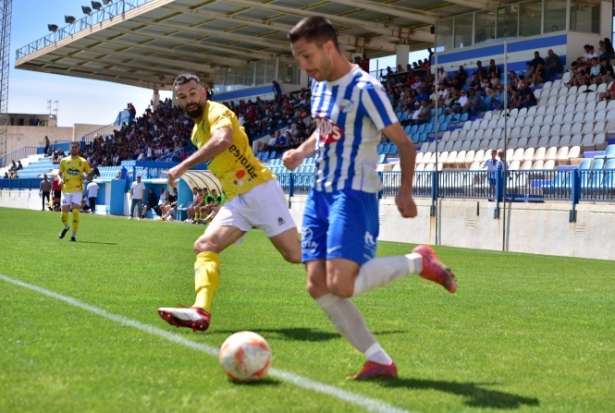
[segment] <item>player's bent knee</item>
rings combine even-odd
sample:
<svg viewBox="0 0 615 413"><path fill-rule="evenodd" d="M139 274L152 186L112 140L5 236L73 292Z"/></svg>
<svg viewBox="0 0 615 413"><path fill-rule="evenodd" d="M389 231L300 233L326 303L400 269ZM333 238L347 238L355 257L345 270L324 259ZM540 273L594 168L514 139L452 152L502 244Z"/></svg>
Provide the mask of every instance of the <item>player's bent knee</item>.
<svg viewBox="0 0 615 413"><path fill-rule="evenodd" d="M329 292L339 297L344 298L348 298L352 297L354 290L354 285L346 285L338 283L328 283L327 286Z"/></svg>

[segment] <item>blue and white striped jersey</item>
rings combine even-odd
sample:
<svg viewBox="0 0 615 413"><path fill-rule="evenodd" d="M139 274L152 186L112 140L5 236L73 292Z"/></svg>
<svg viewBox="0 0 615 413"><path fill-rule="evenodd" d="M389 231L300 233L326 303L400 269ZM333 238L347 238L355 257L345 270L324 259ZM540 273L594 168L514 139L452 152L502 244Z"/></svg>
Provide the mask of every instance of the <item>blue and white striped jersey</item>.
<svg viewBox="0 0 615 413"><path fill-rule="evenodd" d="M371 193L376 193L383 187L376 169L378 158L377 147L381 140L382 129L398 121L383 86L377 80L354 65L352 70L341 78L332 82L314 82L312 87L311 110L316 126L318 137L316 147L317 176L313 187L318 191L331 192L337 190L349 189Z"/></svg>

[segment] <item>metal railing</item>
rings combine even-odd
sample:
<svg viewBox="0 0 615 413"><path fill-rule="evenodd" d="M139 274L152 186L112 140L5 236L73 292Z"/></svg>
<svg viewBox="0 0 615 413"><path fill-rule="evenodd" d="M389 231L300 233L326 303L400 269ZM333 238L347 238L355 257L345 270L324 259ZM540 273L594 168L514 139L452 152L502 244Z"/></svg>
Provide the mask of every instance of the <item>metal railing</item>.
<svg viewBox="0 0 615 413"><path fill-rule="evenodd" d="M25 158L30 155L37 154L38 147L27 146L15 151L5 155L4 157L0 158L0 167L8 166L12 160L16 161Z"/></svg>
<svg viewBox="0 0 615 413"><path fill-rule="evenodd" d="M121 15L153 0L117 0L97 10L92 10L91 14L85 16L68 25L58 29L44 37L16 50L16 60L36 52L73 35L81 31L107 20L113 20L114 17Z"/></svg>
<svg viewBox="0 0 615 413"><path fill-rule="evenodd" d="M81 142L86 143L92 142L97 135L105 138L110 135L114 135L114 131L117 129L120 129L123 122L129 123L131 119L130 117L125 117L120 119L120 127L115 122L108 125L102 127L83 136L82 135Z"/></svg>

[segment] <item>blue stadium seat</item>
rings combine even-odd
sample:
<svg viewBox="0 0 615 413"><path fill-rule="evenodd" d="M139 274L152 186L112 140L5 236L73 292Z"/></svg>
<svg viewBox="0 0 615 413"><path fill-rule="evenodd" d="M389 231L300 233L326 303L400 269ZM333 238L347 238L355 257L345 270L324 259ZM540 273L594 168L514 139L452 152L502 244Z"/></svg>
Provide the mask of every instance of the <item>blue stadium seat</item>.
<svg viewBox="0 0 615 413"><path fill-rule="evenodd" d="M610 144L606 149L604 156L604 158L609 159L615 158L615 144ZM608 162L607 163L608 165Z"/></svg>
<svg viewBox="0 0 615 413"><path fill-rule="evenodd" d="M418 125L412 125L411 129L410 130L410 135L413 135L417 133L418 129Z"/></svg>
<svg viewBox="0 0 615 413"><path fill-rule="evenodd" d="M382 154L384 149L384 144L380 143L382 144L378 144L377 148L377 152L378 154Z"/></svg>
<svg viewBox="0 0 615 413"><path fill-rule="evenodd" d="M387 155L394 155L398 153L398 151L397 146L393 143L392 142L389 146L388 150Z"/></svg>
<svg viewBox="0 0 615 413"><path fill-rule="evenodd" d="M604 173L602 185L605 189L615 190L615 159L609 159L605 164L603 169Z"/></svg>

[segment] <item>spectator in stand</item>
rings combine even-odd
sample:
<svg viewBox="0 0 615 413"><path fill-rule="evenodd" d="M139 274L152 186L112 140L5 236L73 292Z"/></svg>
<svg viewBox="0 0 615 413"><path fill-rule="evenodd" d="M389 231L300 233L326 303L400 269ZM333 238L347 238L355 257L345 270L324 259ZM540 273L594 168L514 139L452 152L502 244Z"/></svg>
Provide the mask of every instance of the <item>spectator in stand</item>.
<svg viewBox="0 0 615 413"><path fill-rule="evenodd" d="M40 198L41 196L42 204L42 211L45 211L45 204L46 206L45 198L47 201L47 205L50 201L50 193L52 189L52 184L48 179L48 178L47 174L44 174L43 179L40 184L39 193Z"/></svg>
<svg viewBox="0 0 615 413"><path fill-rule="evenodd" d="M137 209L137 220L140 220L141 216L141 207L142 203L145 193L145 186L141 179L141 175L137 175L137 180L132 183L129 192L131 198L130 213L128 219L133 219L134 210Z"/></svg>
<svg viewBox="0 0 615 413"><path fill-rule="evenodd" d="M468 98L466 91L462 89L459 93L460 95L450 110L446 109L443 113L447 115L453 113L457 114L462 113L467 113L470 115L472 111L472 105Z"/></svg>
<svg viewBox="0 0 615 413"><path fill-rule="evenodd" d="M366 53L363 53L362 58L360 61L359 65L361 69L367 73L369 73L370 65L370 60L367 56Z"/></svg>
<svg viewBox="0 0 615 413"><path fill-rule="evenodd" d="M491 110L503 110L504 108L504 104L506 100L506 96L504 92L504 87L500 84L495 88L494 93L491 100Z"/></svg>
<svg viewBox="0 0 615 413"><path fill-rule="evenodd" d="M543 58L540 55L539 51L535 51L534 55L534 59L532 61L532 65L536 71L537 69L539 64L542 64L543 68L545 66L545 62Z"/></svg>
<svg viewBox="0 0 615 413"><path fill-rule="evenodd" d="M142 209L141 216L146 217L146 215L147 211L152 210L156 211L156 210L158 206L158 198L153 188L151 186L148 191L148 195L146 204L144 205L143 205Z"/></svg>
<svg viewBox="0 0 615 413"><path fill-rule="evenodd" d="M538 66L537 66L533 75L533 78L529 79L531 78L526 77L527 81L527 82L531 82L530 87L536 87L536 85L541 84L543 83L546 78L546 74L544 66L542 63L538 63Z"/></svg>
<svg viewBox="0 0 615 413"><path fill-rule="evenodd" d="M97 195L99 190L99 185L98 187L97 183L92 180L93 181L90 181L87 187L88 197L89 202L88 204L90 208L91 208L93 213L95 212Z"/></svg>
<svg viewBox="0 0 615 413"><path fill-rule="evenodd" d="M519 86L519 92L522 102L522 106L528 108L537 104L537 100L531 88L524 85Z"/></svg>
<svg viewBox="0 0 615 413"><path fill-rule="evenodd" d="M482 92L482 88L479 74L476 71L472 76L472 80L470 81L469 88L477 92Z"/></svg>
<svg viewBox="0 0 615 413"><path fill-rule="evenodd" d="M127 109L130 113L130 120L134 119L136 116L136 109L131 102L127 104Z"/></svg>
<svg viewBox="0 0 615 413"><path fill-rule="evenodd" d="M466 84L468 77L467 73L463 65L460 65L458 71L456 72L456 76L458 76L459 83L461 84L461 87Z"/></svg>
<svg viewBox="0 0 615 413"><path fill-rule="evenodd" d="M550 79L554 77L563 73L564 71L563 65L559 56L554 53L552 49L549 49L547 54L548 54L545 71L546 73L546 79Z"/></svg>
<svg viewBox="0 0 615 413"><path fill-rule="evenodd" d="M483 62L479 60L475 63L477 64L477 68L474 73L480 76L486 77L487 76L487 72L486 68L483 67L482 63Z"/></svg>
<svg viewBox="0 0 615 413"><path fill-rule="evenodd" d="M511 71L509 74L509 76L508 85L516 87L519 81L515 71Z"/></svg>
<svg viewBox="0 0 615 413"><path fill-rule="evenodd" d="M469 96L468 98L471 105L471 109L472 110L468 111L469 115L477 115L485 111L484 102L480 95L476 90L471 88L469 91Z"/></svg>
<svg viewBox="0 0 615 413"><path fill-rule="evenodd" d="M584 71L582 72L577 61L573 61L571 64L571 68L570 73L571 73L569 82L565 85L569 87L572 86L579 86L583 85L586 79L585 77L586 73Z"/></svg>
<svg viewBox="0 0 615 413"><path fill-rule="evenodd" d="M589 65L591 65L591 67L589 71L589 75L585 77L584 85L589 85L593 83L594 79L601 75L601 66L599 62L597 57L593 57L590 61Z"/></svg>
<svg viewBox="0 0 615 413"><path fill-rule="evenodd" d="M519 93L519 91L517 87L512 87L511 85L510 89L512 93L508 107L510 108L514 108L521 109L523 106L523 100Z"/></svg>
<svg viewBox="0 0 615 413"><path fill-rule="evenodd" d="M610 82L614 80L614 75L613 68L605 57L601 56L600 59L601 70L600 71L600 76L597 76L594 80L594 84L598 85L602 83L606 83Z"/></svg>
<svg viewBox="0 0 615 413"><path fill-rule="evenodd" d="M599 58L600 60L604 58L607 62L609 65L610 63L611 57L610 53L608 53L607 49L603 41L601 41L599 46L600 54Z"/></svg>
<svg viewBox="0 0 615 413"><path fill-rule="evenodd" d="M490 63L490 64L487 70L489 78L493 78L493 73L499 79L501 75L501 71L499 67L495 64L495 60L491 58Z"/></svg>
<svg viewBox="0 0 615 413"><path fill-rule="evenodd" d="M412 125L418 125L422 124L429 123L431 116L431 100L423 100L419 109L414 112L411 122Z"/></svg>
<svg viewBox="0 0 615 413"><path fill-rule="evenodd" d="M613 82L610 88L606 91L599 94L599 101L615 99L615 82Z"/></svg>
<svg viewBox="0 0 615 413"><path fill-rule="evenodd" d="M273 80L272 81L272 88L275 98L282 96L282 90L280 85L275 79Z"/></svg>
<svg viewBox="0 0 615 413"><path fill-rule="evenodd" d="M428 101L430 100L430 96L428 92L426 92L424 87L419 87L418 90L416 102L417 102L420 104L424 101Z"/></svg>
<svg viewBox="0 0 615 413"><path fill-rule="evenodd" d="M604 44L605 50L611 58L615 58L615 51L614 49L611 41L610 38L605 38L604 40Z"/></svg>
<svg viewBox="0 0 615 413"><path fill-rule="evenodd" d="M449 77L447 73L445 71L443 66L439 66L437 70L437 74L436 78L438 83L444 83Z"/></svg>
<svg viewBox="0 0 615 413"><path fill-rule="evenodd" d="M592 45L586 44L584 47L585 53L583 57L585 61L590 61L594 58L598 59L600 55L596 52L594 46Z"/></svg>
<svg viewBox="0 0 615 413"><path fill-rule="evenodd" d="M92 163L92 177L95 178L99 178L100 176L100 172L98 168L98 167L94 161Z"/></svg>
<svg viewBox="0 0 615 413"><path fill-rule="evenodd" d="M10 179L10 177L8 173L9 172L5 172L5 174L3 178L6 179Z"/></svg>
<svg viewBox="0 0 615 413"><path fill-rule="evenodd" d="M50 149L50 141L48 137L49 136L45 136L44 141L45 146L44 149L44 155L45 157L48 156L48 153Z"/></svg>
<svg viewBox="0 0 615 413"><path fill-rule="evenodd" d="M535 68L532 61L528 61L527 63L526 61L526 69L523 74L523 79L529 81L531 84L531 82L534 77L535 72Z"/></svg>

